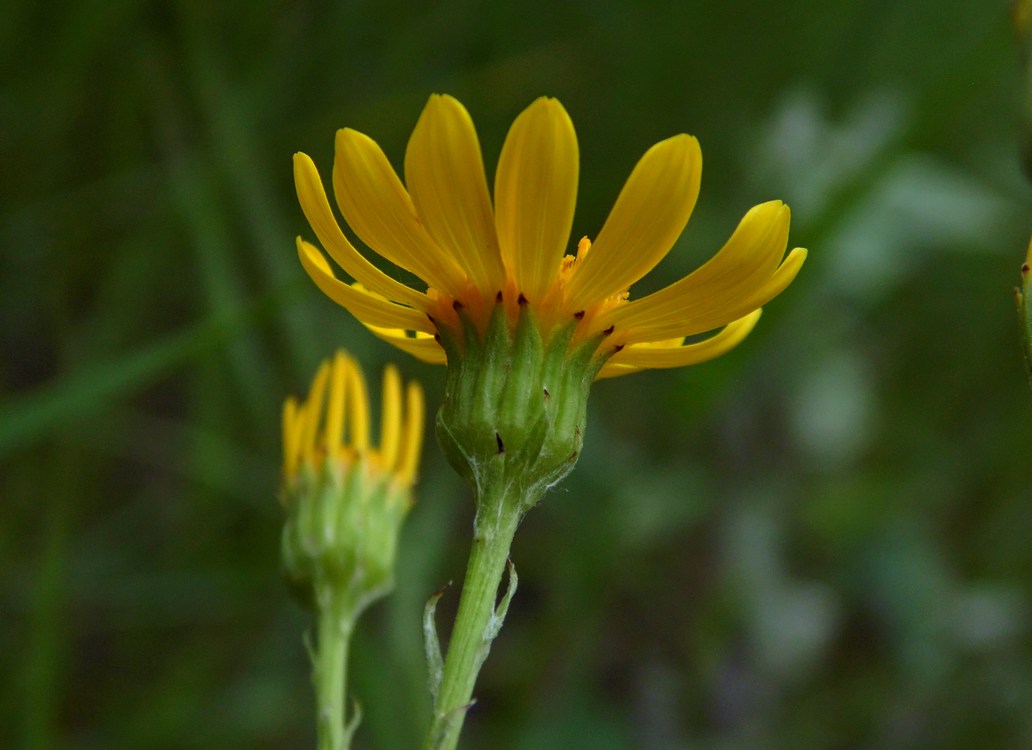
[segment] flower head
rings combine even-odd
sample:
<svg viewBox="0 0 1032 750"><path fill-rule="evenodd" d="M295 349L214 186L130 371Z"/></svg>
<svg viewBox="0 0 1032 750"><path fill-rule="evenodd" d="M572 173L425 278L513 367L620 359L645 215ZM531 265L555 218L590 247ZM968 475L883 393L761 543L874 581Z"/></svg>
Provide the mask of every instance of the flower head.
<svg viewBox="0 0 1032 750"><path fill-rule="evenodd" d="M653 368L693 364L725 353L750 333L763 305L792 282L806 255L803 249L786 252L790 210L777 200L752 208L717 255L692 274L653 294L631 300L629 289L668 253L685 227L699 192L702 156L695 138L681 134L655 144L638 162L594 242L582 238L574 255L567 255L578 186L579 151L571 119L555 99L539 98L517 117L503 145L491 196L472 118L454 97L431 96L408 143L403 183L376 142L352 129L338 130L332 183L338 207L356 236L388 261L420 278L428 287L418 291L378 269L356 250L336 222L315 164L304 153L294 155L295 182L301 206L325 250L354 281L338 280L320 250L298 238L300 260L316 284L381 338L429 363L448 363L443 404L437 415L437 436L452 465L473 485L479 508L494 502L491 487L517 487L524 510L573 468L582 445L588 395L593 379ZM701 342L687 338L719 329Z"/></svg>
<svg viewBox="0 0 1032 750"><path fill-rule="evenodd" d="M356 363L342 351L320 365L306 400L286 399L283 412L283 481L281 500L288 514L282 537L282 557L288 578L305 601L328 595L348 597L358 610L387 591L392 585L394 560L401 524L412 505L412 492L421 450L424 405L421 387L413 381L404 390L398 371L391 365L384 371L380 444L374 447L370 439L370 411L364 376Z"/></svg>
<svg viewBox="0 0 1032 750"><path fill-rule="evenodd" d="M357 251L338 226L314 162L302 152L294 156L294 176L301 207L324 248L354 282L340 281L318 249L299 237L298 249L302 264L319 287L383 339L429 363L444 363L448 356L441 337L463 338L466 325L484 336L495 307L502 307L512 328L525 308L531 310L545 340L570 327L569 348L593 341L597 377L616 376L648 368L675 367L704 361L730 350L746 336L758 319L761 306L785 289L800 269L807 252L799 247L786 254L790 209L777 200L750 209L723 248L706 264L680 281L636 300L628 290L663 259L684 229L699 194L702 156L696 139L683 133L656 144L638 161L594 243L582 238L574 255L567 255L579 177L578 145L571 120L557 100L540 97L516 119L504 144L497 167L492 202L474 124L464 107L453 97L433 95L428 102L409 141L404 162L404 185L375 141L348 127L337 132L333 184L337 205L354 234L385 259L425 281L426 291L414 289L379 270ZM711 338L686 343L687 338L719 329Z"/></svg>

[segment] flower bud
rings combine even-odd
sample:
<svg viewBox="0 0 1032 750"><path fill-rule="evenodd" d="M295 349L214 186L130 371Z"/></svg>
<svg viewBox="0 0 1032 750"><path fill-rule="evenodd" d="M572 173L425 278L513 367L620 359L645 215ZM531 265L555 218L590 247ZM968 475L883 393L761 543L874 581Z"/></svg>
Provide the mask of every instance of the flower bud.
<svg viewBox="0 0 1032 750"><path fill-rule="evenodd" d="M314 379L308 398L301 403L289 397L283 412L284 472L281 500L287 514L280 547L287 581L305 603L321 605L320 597L345 598L358 611L391 590L400 527L413 503L412 490L419 458L423 428L423 398L421 388L413 381L404 393L396 368L388 367L384 374L382 416L379 447L370 445L369 402L364 379L358 365L341 351L330 361L324 362Z"/></svg>

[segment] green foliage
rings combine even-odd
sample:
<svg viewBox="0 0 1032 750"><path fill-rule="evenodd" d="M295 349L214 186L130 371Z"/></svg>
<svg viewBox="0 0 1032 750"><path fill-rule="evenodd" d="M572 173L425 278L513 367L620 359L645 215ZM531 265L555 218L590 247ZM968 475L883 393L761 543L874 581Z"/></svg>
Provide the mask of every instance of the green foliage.
<svg viewBox="0 0 1032 750"><path fill-rule="evenodd" d="M343 344L373 372L388 358L425 383L430 407L440 402L444 372L401 357L320 294L299 269L292 238L311 235L292 194L290 154L301 149L329 164L335 128L352 126L377 138L396 164L428 93L455 93L480 126L486 164L494 164L508 124L538 94L558 96L579 128L583 181L573 236L595 235L634 162L654 141L685 130L699 137L706 162L700 201L686 235L643 286L673 281L715 252L750 205L780 197L793 207L792 243L812 249L799 280L770 306L750 340L727 357L686 370L644 373L594 385L579 468L525 521L513 552L521 583L467 719L464 747L502 749L598 748L699 749L823 747L951 748L1032 746L1032 561L1031 400L1026 388L1011 295L1029 236L1030 191L1021 174L1021 72L1005 3L939 2L573 3L140 3L96 0L50 5L17 0L0 11L0 174L4 175L0 222L0 552L4 647L0 656L0 746L31 749L313 747L308 661L298 636L310 621L291 601L278 571L279 408L284 395L303 387L319 359ZM461 573L473 513L467 490L430 444L400 549L396 593L359 623L351 683L365 713L355 748L417 748L429 715L419 622L426 597ZM439 603L438 621L448 622L458 595L449 589Z"/></svg>

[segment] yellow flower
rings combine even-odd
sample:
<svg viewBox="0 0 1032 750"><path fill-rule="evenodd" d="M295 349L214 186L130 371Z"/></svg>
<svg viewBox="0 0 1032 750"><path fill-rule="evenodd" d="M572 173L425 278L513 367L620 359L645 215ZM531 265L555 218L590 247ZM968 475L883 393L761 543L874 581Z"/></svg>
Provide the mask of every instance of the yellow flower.
<svg viewBox="0 0 1032 750"><path fill-rule="evenodd" d="M301 207L324 248L355 283L338 280L319 249L298 237L300 261L319 288L383 339L429 363L445 363L446 355L437 335L462 331L463 317L483 334L496 304L503 303L514 325L524 304L531 309L546 341L557 328L576 322L569 346L598 338L597 357L605 360L598 377L615 376L643 369L691 365L725 353L742 340L757 322L761 306L785 289L801 267L807 252L799 247L786 254L790 209L776 200L749 210L723 248L705 265L674 284L639 299L630 299L628 289L661 261L684 229L698 196L702 156L696 139L683 133L652 146L636 165L594 243L581 239L575 257L567 256L578 185L578 146L572 122L558 100L540 97L516 119L501 150L491 202L477 135L466 109L452 96L431 95L409 141L404 161L404 185L375 141L348 127L337 132L333 184L338 207L354 233L386 260L422 279L429 287L421 292L380 271L357 251L338 226L313 160L301 152L294 156L294 176ZM723 330L699 342L694 337L718 329Z"/></svg>
<svg viewBox="0 0 1032 750"><path fill-rule="evenodd" d="M396 483L409 489L416 479L423 432L424 402L422 390L417 382L409 382L405 395L397 369L389 365L384 371L380 443L378 447L370 445L369 399L363 374L357 363L341 350L331 360L323 361L313 380L307 399L300 403L293 397L286 398L283 409L283 474L288 483L296 479L303 467L308 467L317 473L329 466L349 466L363 460L374 473L391 475Z"/></svg>
<svg viewBox="0 0 1032 750"><path fill-rule="evenodd" d="M369 400L362 372L355 361L339 350L332 360L321 363L305 401L287 398L283 411L283 483L280 497L287 514L281 538L281 557L288 582L303 603L325 609L332 600L354 615L391 590L398 542L402 524L413 503L413 485L419 461L423 429L424 403L421 387L413 381L404 389L396 368L390 366L384 371L380 446L371 445Z"/></svg>

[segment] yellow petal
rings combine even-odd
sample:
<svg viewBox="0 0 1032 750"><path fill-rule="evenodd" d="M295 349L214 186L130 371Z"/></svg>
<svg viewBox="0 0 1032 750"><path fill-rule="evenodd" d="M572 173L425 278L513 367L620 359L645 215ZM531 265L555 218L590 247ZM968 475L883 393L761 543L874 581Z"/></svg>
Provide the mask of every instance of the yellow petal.
<svg viewBox="0 0 1032 750"><path fill-rule="evenodd" d="M301 455L310 462L314 462L318 446L316 442L318 429L323 417L323 404L326 392L326 387L330 372L329 362L324 361L320 366L313 380L307 400L302 407L303 421L299 443Z"/></svg>
<svg viewBox="0 0 1032 750"><path fill-rule="evenodd" d="M555 99L539 98L515 120L504 143L497 168L494 194L497 234L503 260L519 289L532 302L540 300L554 280L569 240L576 200L579 162L577 141L572 122L563 107Z"/></svg>
<svg viewBox="0 0 1032 750"><path fill-rule="evenodd" d="M349 360L347 371L347 399L350 404L347 424L349 443L359 455L363 454L369 448L369 400L364 375L360 367L353 360Z"/></svg>
<svg viewBox="0 0 1032 750"><path fill-rule="evenodd" d="M671 249L687 223L697 200L701 178L702 156L697 140L689 135L679 135L656 144L645 153L630 175L607 220L586 257L579 261L567 288L567 300L578 310L625 290L651 270Z"/></svg>
<svg viewBox="0 0 1032 750"><path fill-rule="evenodd" d="M653 294L614 308L602 316L599 325L614 325L622 342L629 344L693 335L717 328L752 311L775 295L758 295L771 280L785 249L790 218L789 208L777 200L754 207L748 212L721 251L702 267L683 279Z"/></svg>
<svg viewBox="0 0 1032 750"><path fill-rule="evenodd" d="M384 257L397 265L414 273L430 285L456 297L464 286L465 275L451 256L437 245L422 226L410 197L380 147L368 137L351 129L344 129L337 132L333 182L335 194L345 219L362 240Z"/></svg>
<svg viewBox="0 0 1032 750"><path fill-rule="evenodd" d="M329 389L329 394L325 424L325 443L328 457L336 456L341 450L343 446L346 400L346 381L347 359L343 351L337 351L333 359L330 376Z"/></svg>
<svg viewBox="0 0 1032 750"><path fill-rule="evenodd" d="M335 278L329 265L322 254L312 245L298 237L297 242L299 258L306 271L319 288L334 301L344 307L362 322L389 327L424 331L428 332L434 330L428 318L417 310L399 305L372 294L357 286L347 284Z"/></svg>
<svg viewBox="0 0 1032 750"><path fill-rule="evenodd" d="M284 403L282 415L282 436L284 461L283 462L283 471L285 476L291 477L297 472L299 457L300 435L298 415L299 411L297 400L293 397L288 397Z"/></svg>
<svg viewBox="0 0 1032 750"><path fill-rule="evenodd" d="M450 96L432 95L424 109L409 141L405 159L405 180L413 202L421 219L438 246L452 253L477 286L489 297L504 287L505 275L500 256L479 142L472 120L463 105Z"/></svg>
<svg viewBox="0 0 1032 750"><path fill-rule="evenodd" d="M425 409L423 391L417 382L410 382L407 388L406 411L405 424L403 430L401 450L399 455L397 473L402 480L410 484L414 481L418 467L424 430L424 413Z"/></svg>
<svg viewBox="0 0 1032 750"><path fill-rule="evenodd" d="M739 303L739 309L746 310L764 305L787 288L796 277L808 254L807 248L794 248L785 259L768 281Z"/></svg>
<svg viewBox="0 0 1032 750"><path fill-rule="evenodd" d="M761 316L762 310L757 309L745 317L730 323L719 333L705 340L685 345L668 345L659 346L643 344L629 346L614 355L603 367L599 377L609 377L625 374L642 369L679 367L700 363L725 354L744 340L752 330Z"/></svg>
<svg viewBox="0 0 1032 750"><path fill-rule="evenodd" d="M401 302L419 309L425 309L426 296L392 278L378 269L357 251L342 232L333 214L315 164L305 153L294 154L294 175L296 190L302 210L323 246L334 260L353 278L368 288L393 301Z"/></svg>
<svg viewBox="0 0 1032 750"><path fill-rule="evenodd" d="M435 365L446 364L446 356L444 351L432 335L417 332L414 338L407 335L405 330L401 329L380 327L366 323L366 327L379 338L424 362Z"/></svg>
<svg viewBox="0 0 1032 750"><path fill-rule="evenodd" d="M400 375L394 365L388 365L385 369L383 377L381 412L380 453L384 468L390 471L394 470L400 447L402 428L402 387Z"/></svg>

